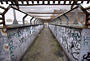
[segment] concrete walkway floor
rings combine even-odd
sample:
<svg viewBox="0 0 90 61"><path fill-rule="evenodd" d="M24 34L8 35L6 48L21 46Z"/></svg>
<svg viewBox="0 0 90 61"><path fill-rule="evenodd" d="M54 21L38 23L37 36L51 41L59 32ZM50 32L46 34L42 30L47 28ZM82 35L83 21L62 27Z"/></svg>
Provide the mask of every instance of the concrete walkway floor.
<svg viewBox="0 0 90 61"><path fill-rule="evenodd" d="M45 27L38 36L37 38L33 44L29 49L23 58L22 61L68 61L65 57L65 56L57 41L56 41L48 28L49 27Z"/></svg>

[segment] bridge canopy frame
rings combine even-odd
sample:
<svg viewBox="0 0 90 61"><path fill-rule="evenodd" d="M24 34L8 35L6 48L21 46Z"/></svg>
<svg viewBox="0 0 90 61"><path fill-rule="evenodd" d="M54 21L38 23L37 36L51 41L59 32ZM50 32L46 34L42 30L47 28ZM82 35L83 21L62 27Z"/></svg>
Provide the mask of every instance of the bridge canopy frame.
<svg viewBox="0 0 90 61"><path fill-rule="evenodd" d="M75 6L76 5L83 3L85 1L87 1L88 4L90 1L90 0L55 0L57 1L53 0L4 0L0 0L0 3L3 4L3 2L6 2L6 4L16 5L16 6L20 5L73 5L73 2ZM51 4L51 1L54 3ZM46 1L48 2L46 3L45 1ZM30 2L32 3L29 3ZM41 2L43 3L40 3ZM56 2L57 2L57 3L56 4Z"/></svg>

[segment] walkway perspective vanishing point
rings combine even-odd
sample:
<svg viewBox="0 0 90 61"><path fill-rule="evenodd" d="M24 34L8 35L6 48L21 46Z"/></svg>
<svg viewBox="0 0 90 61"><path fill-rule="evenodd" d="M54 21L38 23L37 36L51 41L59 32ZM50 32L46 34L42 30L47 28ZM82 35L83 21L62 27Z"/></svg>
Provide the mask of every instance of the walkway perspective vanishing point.
<svg viewBox="0 0 90 61"><path fill-rule="evenodd" d="M47 28L49 27L45 27L38 36L34 43L29 49L22 60L23 61L69 61L66 59L66 55L65 57L64 53L60 47L57 41L56 42L56 38L55 40L49 29Z"/></svg>

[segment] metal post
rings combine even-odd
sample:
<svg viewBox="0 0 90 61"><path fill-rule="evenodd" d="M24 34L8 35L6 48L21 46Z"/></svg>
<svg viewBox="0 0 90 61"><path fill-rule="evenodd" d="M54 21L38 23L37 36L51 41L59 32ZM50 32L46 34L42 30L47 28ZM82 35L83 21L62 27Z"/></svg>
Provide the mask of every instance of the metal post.
<svg viewBox="0 0 90 61"><path fill-rule="evenodd" d="M36 20L36 18L34 21L34 25Z"/></svg>
<svg viewBox="0 0 90 61"><path fill-rule="evenodd" d="M23 18L23 25L25 25L25 18L26 18L28 14L26 14Z"/></svg>
<svg viewBox="0 0 90 61"><path fill-rule="evenodd" d="M78 24L78 9L75 9L74 21L73 24Z"/></svg>
<svg viewBox="0 0 90 61"><path fill-rule="evenodd" d="M3 28L7 27L6 26L5 21L5 17L6 16L2 15L3 21Z"/></svg>
<svg viewBox="0 0 90 61"><path fill-rule="evenodd" d="M38 19L35 21L35 24L38 24L36 22Z"/></svg>
<svg viewBox="0 0 90 61"><path fill-rule="evenodd" d="M34 18L33 16L30 20L30 24L32 25L32 19Z"/></svg>
<svg viewBox="0 0 90 61"><path fill-rule="evenodd" d="M18 22L16 18L16 13L14 9L13 8L13 13L14 19L13 24L18 24Z"/></svg>
<svg viewBox="0 0 90 61"><path fill-rule="evenodd" d="M36 21L36 25L38 20L38 18Z"/></svg>
<svg viewBox="0 0 90 61"><path fill-rule="evenodd" d="M60 24L62 24L62 19L61 21L60 17L57 18L60 20Z"/></svg>
<svg viewBox="0 0 90 61"><path fill-rule="evenodd" d="M64 13L65 18L66 16L67 26L69 24L69 20L68 15L67 17Z"/></svg>

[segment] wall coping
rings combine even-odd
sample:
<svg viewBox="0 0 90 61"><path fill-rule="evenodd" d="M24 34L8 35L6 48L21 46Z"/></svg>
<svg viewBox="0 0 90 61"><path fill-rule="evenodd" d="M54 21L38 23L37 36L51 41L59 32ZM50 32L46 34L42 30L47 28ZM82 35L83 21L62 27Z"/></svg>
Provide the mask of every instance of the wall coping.
<svg viewBox="0 0 90 61"><path fill-rule="evenodd" d="M86 26L74 25L66 25L62 24L62 25L50 24L53 25L58 26L71 28L82 29L90 29L90 28L84 27Z"/></svg>
<svg viewBox="0 0 90 61"><path fill-rule="evenodd" d="M7 25L5 28L7 29L14 28L18 28L27 27L34 26L43 25L41 24L30 25L25 25L17 24L15 25ZM0 28L1 29L3 29L2 25Z"/></svg>

